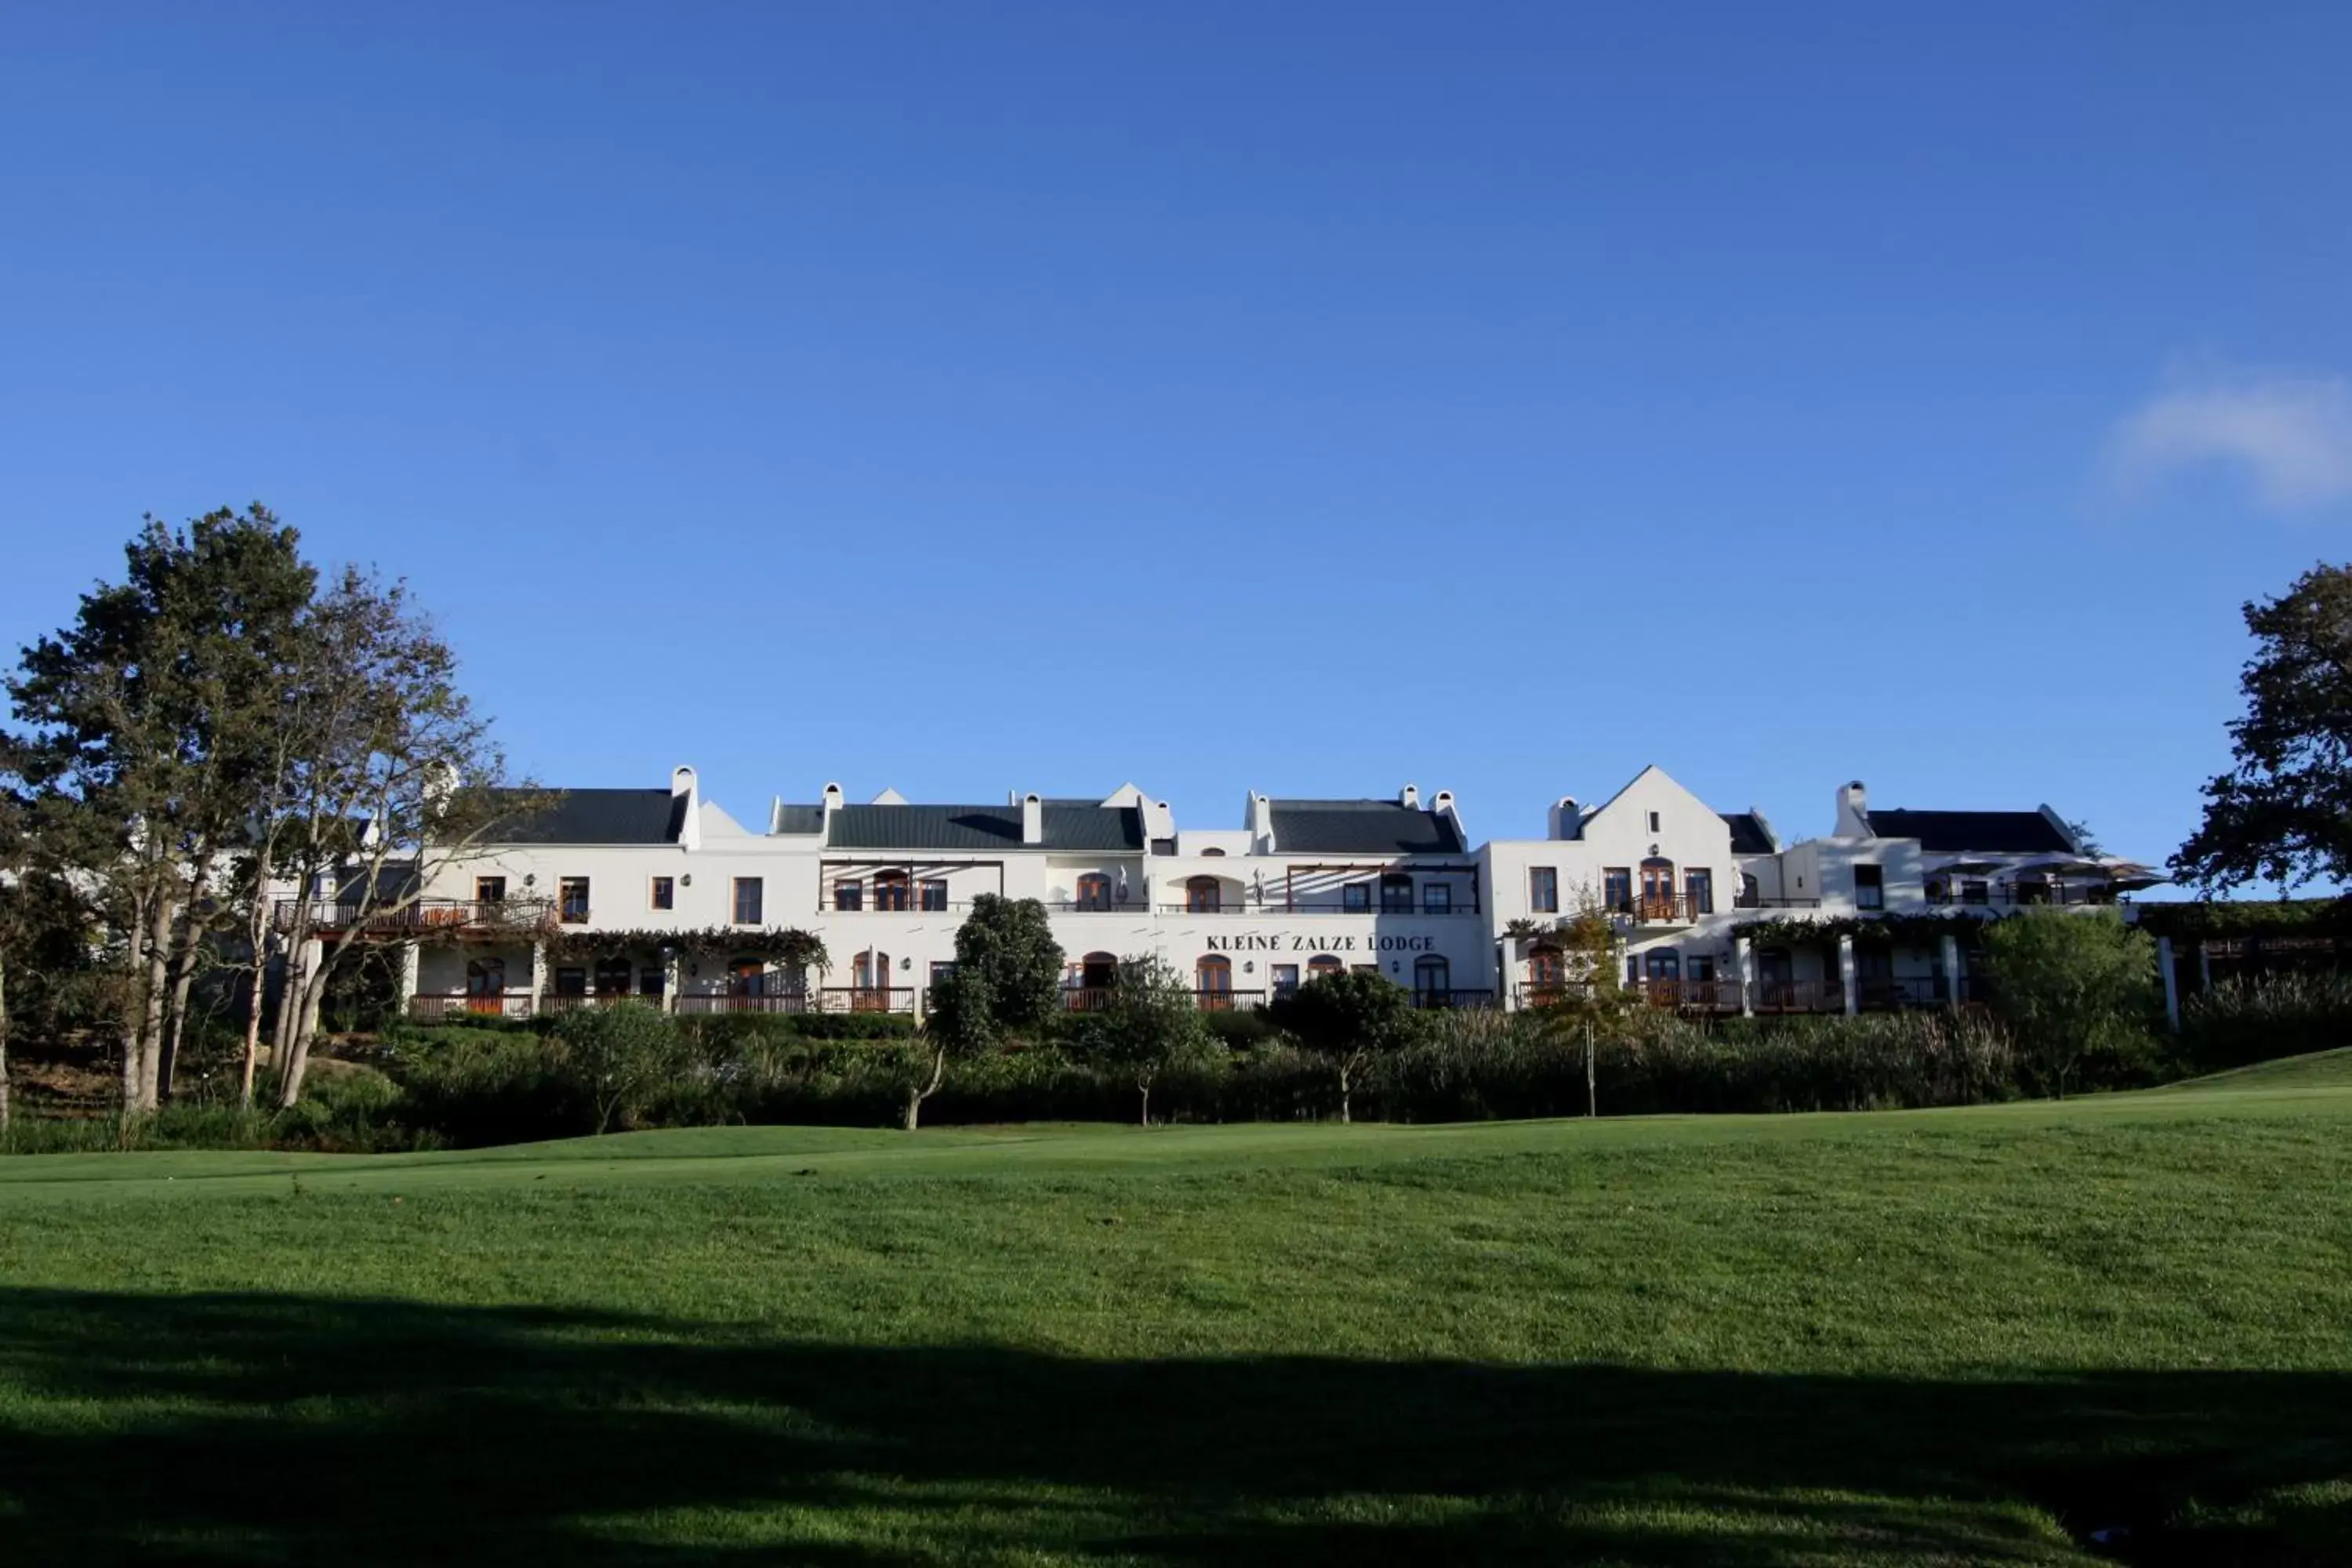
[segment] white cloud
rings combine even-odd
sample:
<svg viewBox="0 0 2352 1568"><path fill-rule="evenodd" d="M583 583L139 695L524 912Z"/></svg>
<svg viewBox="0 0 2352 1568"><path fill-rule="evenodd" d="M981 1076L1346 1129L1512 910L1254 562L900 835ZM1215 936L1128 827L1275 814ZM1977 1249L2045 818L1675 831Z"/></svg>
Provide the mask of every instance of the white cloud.
<svg viewBox="0 0 2352 1568"><path fill-rule="evenodd" d="M2144 499L2158 483L2181 470L2219 464L2242 474L2260 510L2280 514L2305 514L2352 501L2352 381L2344 376L2287 372L2208 371L2182 378L2116 426L2108 438L2105 460L2108 478L2126 500Z"/></svg>

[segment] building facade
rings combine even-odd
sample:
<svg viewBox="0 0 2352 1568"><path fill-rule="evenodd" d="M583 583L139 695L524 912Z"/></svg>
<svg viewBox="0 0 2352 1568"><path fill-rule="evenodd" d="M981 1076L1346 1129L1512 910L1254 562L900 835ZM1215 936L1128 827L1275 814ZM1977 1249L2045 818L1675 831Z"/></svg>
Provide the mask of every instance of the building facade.
<svg viewBox="0 0 2352 1568"><path fill-rule="evenodd" d="M772 802L755 829L703 797L693 768L676 769L667 788L571 790L536 798L464 854L440 860L419 900L370 932L400 944L402 1005L420 1017L457 1011L524 1016L635 996L677 1012L843 1010L921 1015L974 901L985 893L1041 902L1067 959L1064 997L1073 1010L1099 1005L1125 959L1157 958L1187 978L1204 1009L1253 1008L1328 971L1379 972L1429 1007L1538 1005L1585 982L1553 937L1580 915L1607 921L1622 978L1654 1005L1706 1013L1832 1012L1960 1003L1970 994L1969 932L2016 907L2101 905L2157 879L2145 867L2090 853L2055 812L1871 810L1859 782L1839 788L1832 833L1786 846L1759 812L1717 812L1654 765L1596 806L1565 796L1550 806L1545 838L1472 841L1450 791L1357 799L1297 799L1251 792L1234 827L1180 826L1170 805L1130 784L1097 799L1014 795L1001 805L913 804L891 790L860 804L828 784L808 803ZM798 932L823 943L819 964Z"/></svg>

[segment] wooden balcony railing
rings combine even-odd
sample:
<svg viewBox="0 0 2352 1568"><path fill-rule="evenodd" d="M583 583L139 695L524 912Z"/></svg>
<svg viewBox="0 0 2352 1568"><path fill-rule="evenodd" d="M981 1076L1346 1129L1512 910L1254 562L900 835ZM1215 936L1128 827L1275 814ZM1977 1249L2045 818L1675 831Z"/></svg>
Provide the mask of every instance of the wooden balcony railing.
<svg viewBox="0 0 2352 1568"><path fill-rule="evenodd" d="M1720 1014L1738 1014L1741 1005L1739 983L1736 980L1644 979L1633 988L1653 1007L1688 1013Z"/></svg>
<svg viewBox="0 0 2352 1568"><path fill-rule="evenodd" d="M273 906L273 924L279 932L293 931L306 910L309 928L322 934L337 933L361 923L369 933L412 935L427 931L512 931L524 934L543 927L550 920L550 906L543 900L515 899L495 900L422 900L394 910L369 909L357 901L280 899Z"/></svg>
<svg viewBox="0 0 2352 1568"><path fill-rule="evenodd" d="M1114 988L1106 986L1091 987L1065 987L1062 993L1064 1008L1066 1012L1087 1013L1101 1011L1107 1008L1115 994Z"/></svg>
<svg viewBox="0 0 2352 1568"><path fill-rule="evenodd" d="M674 1010L680 1015L802 1014L814 1010L810 994L803 990L758 994L709 993L681 993L674 998Z"/></svg>
<svg viewBox="0 0 2352 1568"><path fill-rule="evenodd" d="M916 991L914 987L825 987L814 993L817 1011L828 1013L861 1013L913 1014L916 1009Z"/></svg>
<svg viewBox="0 0 2352 1568"><path fill-rule="evenodd" d="M435 1022L454 1017L526 1019L532 1016L531 997L527 992L488 995L465 993L419 994L409 998L407 1016L420 1022Z"/></svg>
<svg viewBox="0 0 2352 1568"><path fill-rule="evenodd" d="M1265 1005L1266 992L1262 989L1239 990L1218 988L1200 988L1194 992L1197 1007L1205 1012L1224 1012L1253 1009Z"/></svg>
<svg viewBox="0 0 2352 1568"><path fill-rule="evenodd" d="M1839 981L1821 982L1772 981L1758 983L1753 989L1753 1005L1755 1012L1777 1014L1843 1013L1845 1005L1843 984Z"/></svg>
<svg viewBox="0 0 2352 1568"><path fill-rule="evenodd" d="M557 1016L570 1012L613 1006L633 1002L658 1010L662 1008L664 1000L660 995L624 992L556 993L544 994L540 1001L541 1016Z"/></svg>
<svg viewBox="0 0 2352 1568"><path fill-rule="evenodd" d="M1821 907L1821 900L1818 897L1807 898L1769 897L1759 895L1741 894L1733 899L1732 907L1739 909L1817 909Z"/></svg>
<svg viewBox="0 0 2352 1568"><path fill-rule="evenodd" d="M1493 991L1469 989L1417 990L1412 993L1414 1007L1424 1010L1438 1010L1473 1008L1490 1008L1496 1005L1496 996Z"/></svg>

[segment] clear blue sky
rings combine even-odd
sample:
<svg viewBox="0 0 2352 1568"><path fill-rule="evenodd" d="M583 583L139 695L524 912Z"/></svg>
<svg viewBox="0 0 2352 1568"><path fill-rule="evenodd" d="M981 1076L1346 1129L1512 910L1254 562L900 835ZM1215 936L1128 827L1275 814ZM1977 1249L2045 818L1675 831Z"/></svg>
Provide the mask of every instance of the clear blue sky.
<svg viewBox="0 0 2352 1568"><path fill-rule="evenodd" d="M1475 836L1539 834L1549 798L1604 795L1654 761L1726 809L1760 804L1789 837L1826 830L1834 784L1859 775L1885 806L2059 806L2124 852L2161 859L2189 830L2236 702L2240 603L2352 548L2351 6L1303 5L205 5L16 6L0 25L0 631L11 646L59 623L147 509L173 518L261 498L303 529L313 551L404 574L443 622L520 767L557 784L656 784L682 760L743 817L823 784L940 800L1103 791L1131 776L1201 825L1237 823L1243 795L1456 790Z"/></svg>

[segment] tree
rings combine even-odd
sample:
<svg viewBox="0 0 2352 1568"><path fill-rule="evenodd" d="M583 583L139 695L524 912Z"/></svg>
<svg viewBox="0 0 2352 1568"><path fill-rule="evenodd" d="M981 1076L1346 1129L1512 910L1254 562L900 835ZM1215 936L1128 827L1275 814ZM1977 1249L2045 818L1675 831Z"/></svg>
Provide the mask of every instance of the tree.
<svg viewBox="0 0 2352 1568"><path fill-rule="evenodd" d="M2116 910L2085 911L2047 908L2030 910L1988 926L1985 936L1987 963L1996 1005L2010 1024L2021 1053L2051 1092L2063 1100L2071 1079L2084 1059L2099 1054L2128 1054L2146 1042L2158 998L2153 939L2126 924Z"/></svg>
<svg viewBox="0 0 2352 1568"><path fill-rule="evenodd" d="M1049 918L1041 901L981 894L957 935L955 968L932 984L929 1016L917 1041L908 1079L904 1124L908 1131L918 1130L921 1104L940 1089L949 1058L979 1056L1000 1048L1009 1039L1040 1033L1059 1010L1064 952L1053 937Z"/></svg>
<svg viewBox="0 0 2352 1568"><path fill-rule="evenodd" d="M1153 1087L1166 1076L1205 1065L1218 1057L1218 1048L1188 979L1158 957L1131 957L1121 962L1116 982L1098 1008L1085 1016L1080 1042L1083 1054L1128 1076L1139 1092L1139 1124L1150 1126L1150 1101Z"/></svg>
<svg viewBox="0 0 2352 1568"><path fill-rule="evenodd" d="M1375 1058L1402 1050L1419 1036L1421 1020L1407 991L1375 972L1343 971L1317 976L1286 995L1277 997L1269 1008L1270 1019L1308 1052L1324 1058L1337 1072L1341 1123L1350 1121L1352 1089L1364 1068Z"/></svg>
<svg viewBox="0 0 2352 1568"><path fill-rule="evenodd" d="M2210 894L2248 881L2271 880L2285 889L2315 879L2352 879L2352 568L2321 564L2305 573L2279 598L2245 604L2242 618L2258 646L2240 676L2248 711L2229 725L2234 765L2207 783L2203 823L2169 862L2177 878Z"/></svg>
<svg viewBox="0 0 2352 1568"><path fill-rule="evenodd" d="M216 510L175 530L151 517L127 547L125 580L86 593L73 623L26 648L7 688L18 726L8 763L30 805L28 834L45 870L71 880L106 924L126 937L121 958L134 997L124 1021L121 1078L125 1115L152 1111L170 1089L171 1061L209 937L228 909L220 880L225 859L249 827L249 778L274 722L282 667L316 581L299 553L297 534L257 505L242 514Z"/></svg>
<svg viewBox="0 0 2352 1568"><path fill-rule="evenodd" d="M595 1114L595 1133L603 1135L621 1115L640 1106L647 1091L671 1077L679 1061L679 1041L674 1020L646 1004L633 1000L610 1005L580 1009L563 1016L554 1031L566 1064L577 1079Z"/></svg>

